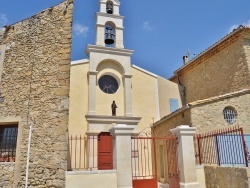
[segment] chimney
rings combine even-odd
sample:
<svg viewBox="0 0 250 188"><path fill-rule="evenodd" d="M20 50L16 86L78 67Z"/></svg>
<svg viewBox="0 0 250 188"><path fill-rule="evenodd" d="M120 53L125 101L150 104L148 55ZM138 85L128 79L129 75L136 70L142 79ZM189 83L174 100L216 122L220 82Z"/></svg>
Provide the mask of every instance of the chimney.
<svg viewBox="0 0 250 188"><path fill-rule="evenodd" d="M183 57L183 63L184 65L188 63L188 56L186 55L184 56Z"/></svg>

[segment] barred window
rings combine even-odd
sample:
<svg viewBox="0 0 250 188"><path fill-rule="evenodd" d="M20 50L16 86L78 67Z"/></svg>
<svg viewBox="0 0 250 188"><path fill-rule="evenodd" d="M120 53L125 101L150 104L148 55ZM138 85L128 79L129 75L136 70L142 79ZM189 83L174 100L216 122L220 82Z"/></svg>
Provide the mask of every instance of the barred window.
<svg viewBox="0 0 250 188"><path fill-rule="evenodd" d="M225 107L223 111L224 118L227 123L230 124L231 124L235 123L237 114L236 113L235 109L234 109L231 107Z"/></svg>
<svg viewBox="0 0 250 188"><path fill-rule="evenodd" d="M9 125L7 126L0 126L0 162L7 162L11 161L12 162L15 160L16 150L17 137L18 129L17 125Z"/></svg>

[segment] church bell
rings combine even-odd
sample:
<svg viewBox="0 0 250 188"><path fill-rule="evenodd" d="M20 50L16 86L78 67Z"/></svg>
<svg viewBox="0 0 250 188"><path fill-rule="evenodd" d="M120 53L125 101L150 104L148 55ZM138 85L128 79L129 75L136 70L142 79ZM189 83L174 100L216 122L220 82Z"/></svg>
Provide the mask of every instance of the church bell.
<svg viewBox="0 0 250 188"><path fill-rule="evenodd" d="M107 32L105 33L106 35L105 40L105 44L106 44L110 45L114 43L114 39L113 39L115 35L115 34L112 33L113 30L112 27L106 27Z"/></svg>
<svg viewBox="0 0 250 188"><path fill-rule="evenodd" d="M106 8L106 12L109 14L113 14L113 7L112 2L107 2Z"/></svg>

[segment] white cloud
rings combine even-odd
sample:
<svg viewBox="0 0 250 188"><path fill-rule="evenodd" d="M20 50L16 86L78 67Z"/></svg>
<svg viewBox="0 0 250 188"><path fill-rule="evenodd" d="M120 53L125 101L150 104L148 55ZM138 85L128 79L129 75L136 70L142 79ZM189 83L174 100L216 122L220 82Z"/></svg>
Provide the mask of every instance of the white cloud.
<svg viewBox="0 0 250 188"><path fill-rule="evenodd" d="M8 20L5 14L1 13L0 14L0 27L1 27L7 24Z"/></svg>
<svg viewBox="0 0 250 188"><path fill-rule="evenodd" d="M240 24L236 24L231 26L229 30L229 33L233 31L233 30L238 28L240 25L250 27L250 18L246 23Z"/></svg>
<svg viewBox="0 0 250 188"><path fill-rule="evenodd" d="M73 26L73 31L75 35L76 33L76 36L85 37L86 37L89 30L89 27L82 25L78 23L75 23Z"/></svg>
<svg viewBox="0 0 250 188"><path fill-rule="evenodd" d="M150 31L154 29L153 28L149 22L150 21L145 21L143 24L143 29L146 30Z"/></svg>

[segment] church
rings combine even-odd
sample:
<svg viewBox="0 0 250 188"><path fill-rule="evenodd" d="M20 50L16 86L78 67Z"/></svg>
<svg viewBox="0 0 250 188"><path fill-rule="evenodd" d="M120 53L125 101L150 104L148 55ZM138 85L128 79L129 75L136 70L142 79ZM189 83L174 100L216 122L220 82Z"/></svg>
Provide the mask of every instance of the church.
<svg viewBox="0 0 250 188"><path fill-rule="evenodd" d="M150 130L153 123L159 120L166 115L182 106L178 84L172 82L168 80L141 68L135 65L131 64L131 57L134 51L129 49L124 48L123 33L124 30L123 23L124 16L119 14L120 2L117 0L108 1L100 0L100 11L96 13L96 43L87 45L85 52L89 58L71 62L70 89L69 131L69 135L98 135L103 132L108 132L113 123L120 124L137 125L133 133L137 134L146 129ZM111 104L114 100L116 105L116 116L112 116Z"/></svg>
<svg viewBox="0 0 250 188"><path fill-rule="evenodd" d="M49 8L29 18L5 27L0 32L0 164L0 187L105 187L109 188L126 187L132 187L132 177L131 173L140 174L140 170L131 170L132 162L138 162L143 151L148 151L150 155L149 160L153 158L152 152L155 147L143 147L142 151L137 148L132 149L131 145L136 143L130 138L151 137L166 137L173 133L169 131L181 125L187 125L195 132L205 132L212 129L229 127L238 124L243 127L247 134L250 133L249 117L250 81L250 29L242 26L230 33L190 61L184 56L185 64L177 70L169 80L141 68L131 63L131 57L135 51L124 48L124 29L123 24L124 16L119 13L121 3L117 0L99 0L99 11L95 14L96 24L96 37L95 44L87 44L85 52L89 58L71 61L72 30L73 16L73 0L66 0L58 5ZM161 165L155 175L156 182L168 183L167 167ZM159 146L161 153L153 157L164 163L166 155L164 148ZM192 182L197 188L199 183L203 187L204 181L195 177ZM182 149L188 150L194 146L190 144ZM185 144L194 142L191 134L189 141ZM157 166L150 162L151 169ZM187 173L189 176L197 173ZM146 158L140 162L145 163Z"/></svg>

